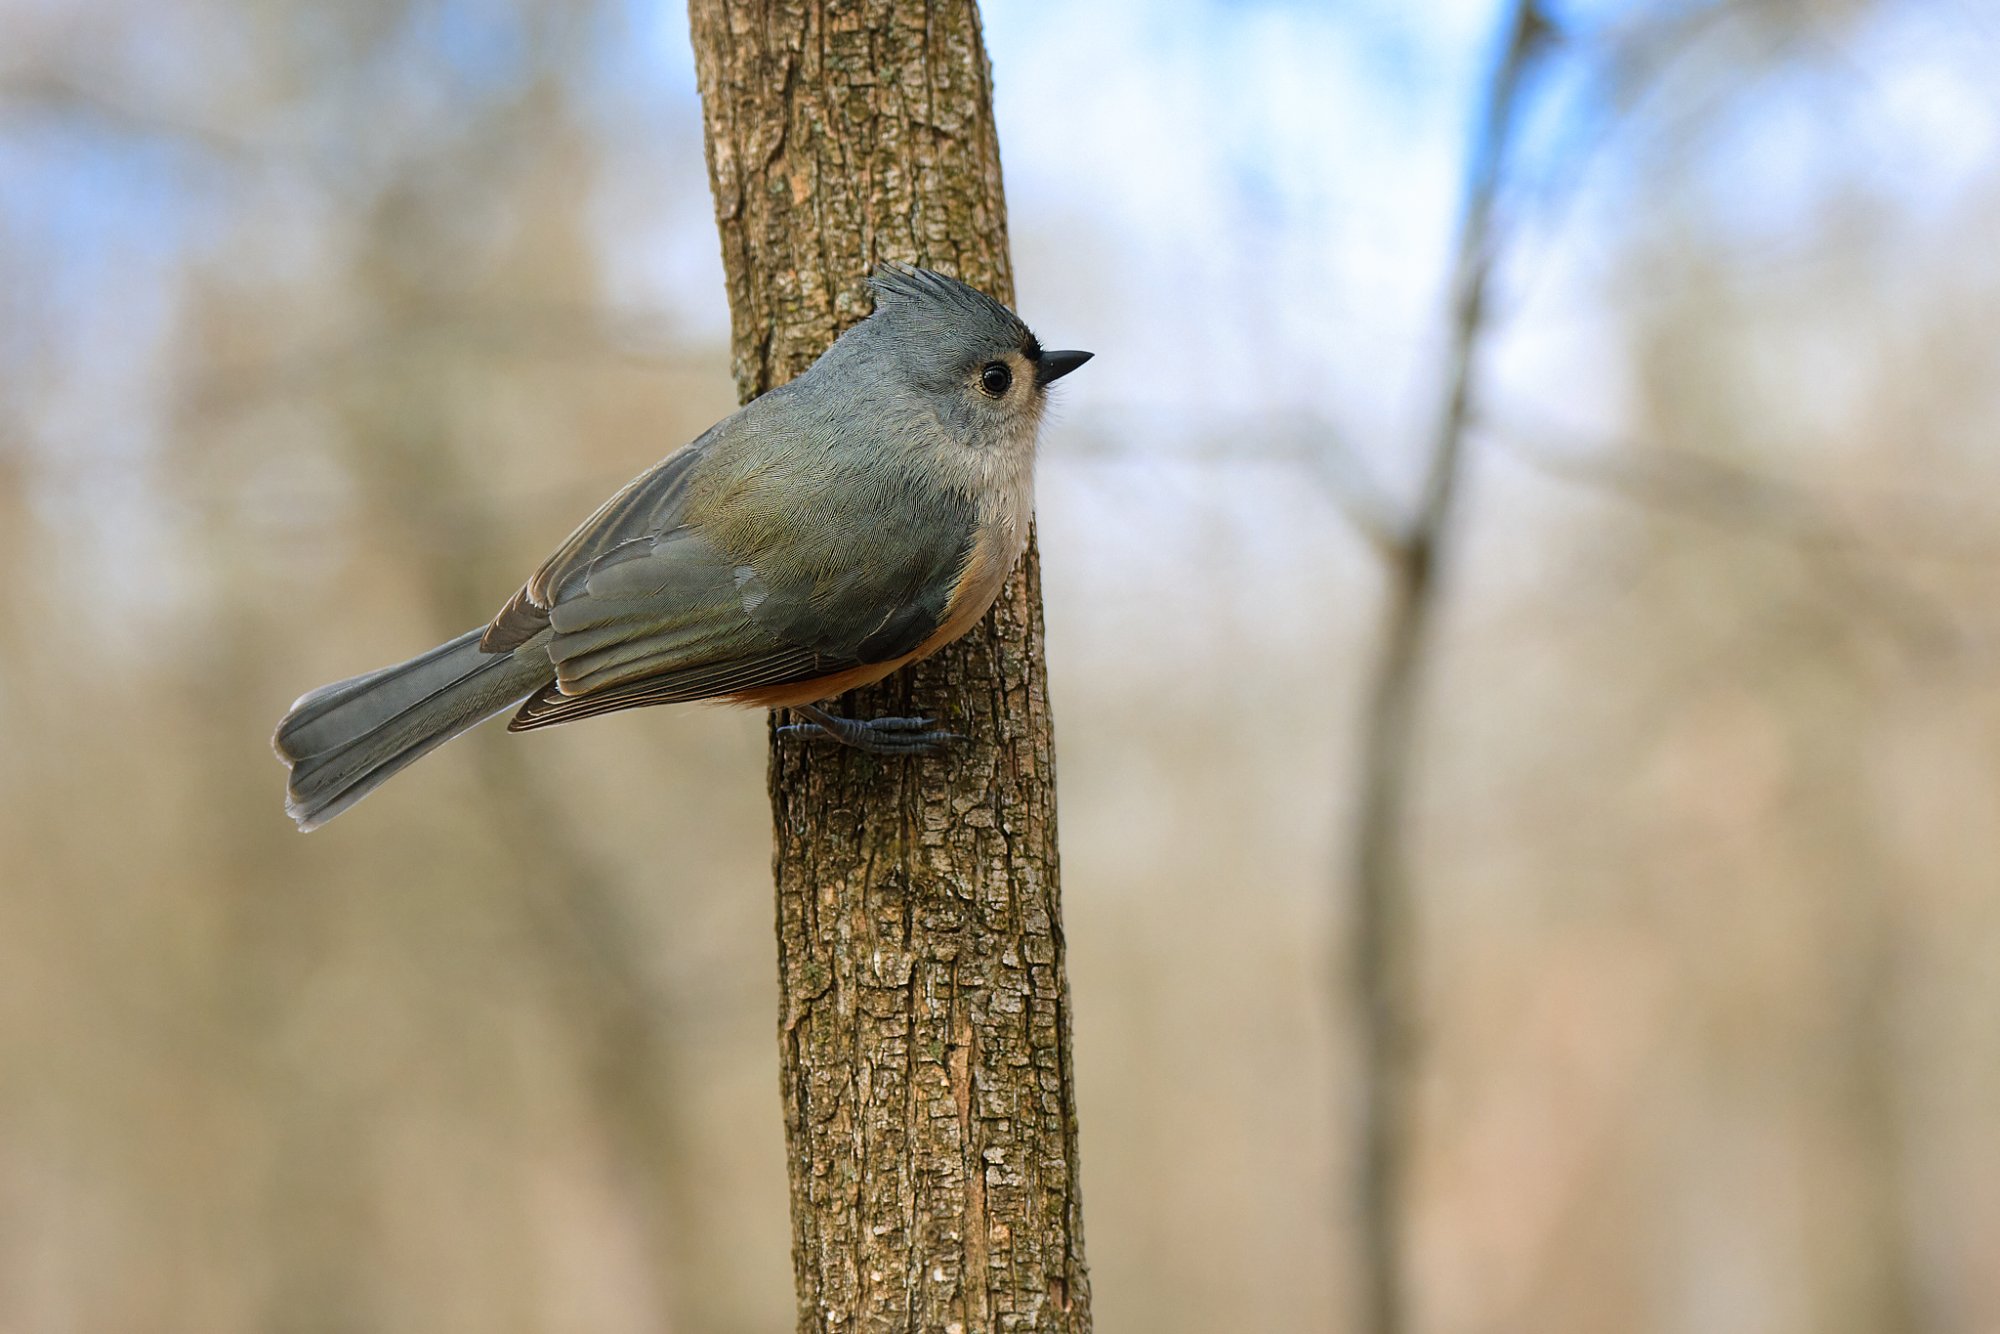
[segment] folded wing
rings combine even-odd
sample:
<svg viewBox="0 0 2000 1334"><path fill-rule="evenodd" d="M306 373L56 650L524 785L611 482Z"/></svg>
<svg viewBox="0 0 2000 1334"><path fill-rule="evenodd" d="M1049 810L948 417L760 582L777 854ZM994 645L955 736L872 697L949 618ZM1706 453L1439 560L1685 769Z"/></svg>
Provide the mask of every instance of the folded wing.
<svg viewBox="0 0 2000 1334"><path fill-rule="evenodd" d="M833 500L821 486L795 485L785 492L833 513L816 516L811 508L749 526L734 512L694 525L685 512L690 489L711 442L706 436L623 489L578 529L493 620L480 643L489 652L524 644L546 629L556 680L526 702L509 727L520 731L625 708L693 700L809 681L909 655L941 625L975 537L971 503L951 497L925 497L922 525L911 525L908 490L871 488L880 512L855 523L853 492ZM832 544L815 520L837 513L843 540ZM733 551L710 532L736 535Z"/></svg>

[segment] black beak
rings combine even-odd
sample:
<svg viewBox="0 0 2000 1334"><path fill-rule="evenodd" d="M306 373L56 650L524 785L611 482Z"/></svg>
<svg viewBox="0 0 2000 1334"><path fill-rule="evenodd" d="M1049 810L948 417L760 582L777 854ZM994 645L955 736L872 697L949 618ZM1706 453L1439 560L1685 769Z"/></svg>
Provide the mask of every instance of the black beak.
<svg viewBox="0 0 2000 1334"><path fill-rule="evenodd" d="M1041 385L1047 385L1069 374L1091 359L1094 354L1088 351L1060 350L1042 352L1037 363L1037 377Z"/></svg>

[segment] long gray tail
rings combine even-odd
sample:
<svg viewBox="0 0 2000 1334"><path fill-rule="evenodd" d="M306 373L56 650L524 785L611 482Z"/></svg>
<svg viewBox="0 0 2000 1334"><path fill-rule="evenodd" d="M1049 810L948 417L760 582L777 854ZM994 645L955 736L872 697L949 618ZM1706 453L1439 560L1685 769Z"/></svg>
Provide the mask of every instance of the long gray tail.
<svg viewBox="0 0 2000 1334"><path fill-rule="evenodd" d="M487 654L478 648L482 630L474 630L406 662L319 688L298 699L281 722L273 739L274 749L290 770L286 809L302 831L311 831L346 810L404 767L451 738L519 702L554 678L554 669L539 639L509 653Z"/></svg>

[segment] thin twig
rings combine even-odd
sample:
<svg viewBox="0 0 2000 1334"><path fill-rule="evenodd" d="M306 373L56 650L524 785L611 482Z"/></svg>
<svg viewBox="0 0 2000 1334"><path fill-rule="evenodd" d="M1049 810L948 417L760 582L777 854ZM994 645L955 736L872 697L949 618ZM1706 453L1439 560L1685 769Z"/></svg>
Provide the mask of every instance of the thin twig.
<svg viewBox="0 0 2000 1334"><path fill-rule="evenodd" d="M1066 434L1059 452L1048 454L1048 462L1134 463L1154 468L1163 463L1214 465L1284 465L1302 468L1338 509L1342 517L1385 562L1397 560L1403 544L1404 518L1365 460L1332 425L1316 415L1280 412L1232 416L1232 429L1195 437L1181 444L1161 446L1150 441L1138 448L1125 425L1133 419L1113 405L1104 412L1105 421L1118 424L1095 430L1086 421Z"/></svg>
<svg viewBox="0 0 2000 1334"><path fill-rule="evenodd" d="M1352 848L1352 914L1340 961L1353 989L1361 1098L1354 1166L1359 1245L1360 1321L1365 1334L1400 1334L1408 1323L1403 1264L1405 1195L1408 1174L1415 996L1411 965L1411 883L1407 805L1417 731L1417 702L1432 641L1440 573L1460 484L1478 346L1486 326L1488 285L1495 245L1493 215L1526 72L1549 30L1533 0L1509 0L1503 47L1474 144L1451 281L1451 330L1440 410L1417 507L1386 569L1388 579L1381 637L1362 725L1359 795Z"/></svg>
<svg viewBox="0 0 2000 1334"><path fill-rule="evenodd" d="M1784 481L1739 462L1699 456L1681 450L1630 445L1551 450L1502 434L1496 436L1512 454L1553 478L1591 488L1651 510L1674 513L1792 545L1824 579L1890 628L1898 641L1915 653L1946 658L1968 646L1949 609L1914 583L1859 527ZM1963 544L1944 553L1945 559L1991 559L1993 552L1968 550Z"/></svg>

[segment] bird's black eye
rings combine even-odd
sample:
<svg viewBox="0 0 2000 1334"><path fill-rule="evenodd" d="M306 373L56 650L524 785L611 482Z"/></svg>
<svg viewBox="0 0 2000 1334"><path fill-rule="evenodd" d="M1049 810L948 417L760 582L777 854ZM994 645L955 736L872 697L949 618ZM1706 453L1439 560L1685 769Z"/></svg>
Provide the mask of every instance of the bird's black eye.
<svg viewBox="0 0 2000 1334"><path fill-rule="evenodd" d="M1013 377L1011 371L1004 363L993 362L988 364L981 370L980 383L984 391L991 397L1000 398L1007 392L1011 385Z"/></svg>

